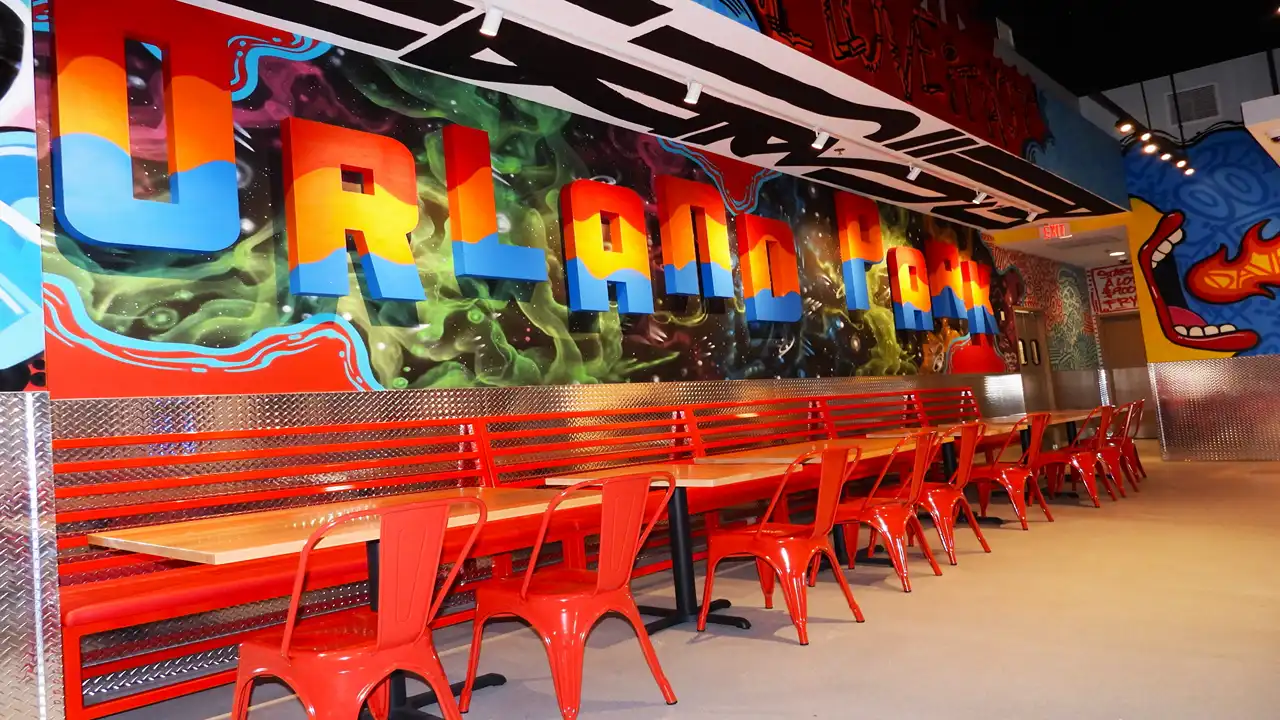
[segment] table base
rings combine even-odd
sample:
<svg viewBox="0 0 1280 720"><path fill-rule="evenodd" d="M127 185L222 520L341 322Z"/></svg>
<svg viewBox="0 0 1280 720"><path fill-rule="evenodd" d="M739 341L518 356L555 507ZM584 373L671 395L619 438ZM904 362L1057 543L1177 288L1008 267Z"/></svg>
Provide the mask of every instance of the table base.
<svg viewBox="0 0 1280 720"><path fill-rule="evenodd" d="M646 630L649 635L689 622L696 622L701 607L695 608L690 614L677 609L646 605L639 605L638 610L644 615L661 618L646 624ZM733 626L745 630L751 629L751 623L747 619L730 615L715 615L717 611L731 607L731 602L725 599L718 599L711 602L707 620L708 624L713 624Z"/></svg>
<svg viewBox="0 0 1280 720"><path fill-rule="evenodd" d="M413 696L407 696L406 679L404 673L394 673L391 678L391 707L390 720L441 720L439 716L424 712L422 708L438 703L436 695L432 690ZM477 676L474 686L475 690L504 685L508 681L505 676L494 672ZM459 696L464 688L465 682L456 682L449 687L454 696ZM371 720L371 715L366 711L362 711L360 720Z"/></svg>

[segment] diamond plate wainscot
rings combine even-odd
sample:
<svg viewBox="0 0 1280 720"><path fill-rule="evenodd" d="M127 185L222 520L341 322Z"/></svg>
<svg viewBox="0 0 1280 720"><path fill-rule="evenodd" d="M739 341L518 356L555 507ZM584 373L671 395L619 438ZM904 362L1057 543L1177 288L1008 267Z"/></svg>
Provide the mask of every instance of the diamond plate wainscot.
<svg viewBox="0 0 1280 720"><path fill-rule="evenodd" d="M0 718L19 720L63 720L64 716L54 514L54 492L51 468L51 442L49 400L46 393L0 393L0 546L0 616L3 622L0 632Z"/></svg>

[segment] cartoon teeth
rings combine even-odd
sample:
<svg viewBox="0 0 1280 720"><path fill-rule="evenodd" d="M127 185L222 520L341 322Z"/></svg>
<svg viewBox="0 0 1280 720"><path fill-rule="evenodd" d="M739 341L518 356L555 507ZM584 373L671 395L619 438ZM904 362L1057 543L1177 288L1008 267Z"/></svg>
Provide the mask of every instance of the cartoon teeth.
<svg viewBox="0 0 1280 720"><path fill-rule="evenodd" d="M1181 336L1194 337L1211 337L1221 334L1225 334L1238 331L1236 327L1230 324L1225 324L1218 326L1198 326L1189 328L1185 326L1175 326L1174 330Z"/></svg>
<svg viewBox="0 0 1280 720"><path fill-rule="evenodd" d="M1185 236L1182 230L1178 229L1167 239L1158 246L1152 256L1151 263L1151 267L1155 268L1157 264L1163 260L1173 252L1175 246L1183 240Z"/></svg>

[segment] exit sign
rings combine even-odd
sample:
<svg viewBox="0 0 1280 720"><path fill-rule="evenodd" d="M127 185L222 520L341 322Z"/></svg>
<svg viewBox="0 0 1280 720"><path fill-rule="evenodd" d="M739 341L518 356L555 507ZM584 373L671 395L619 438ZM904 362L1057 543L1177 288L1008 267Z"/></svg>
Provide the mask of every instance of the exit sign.
<svg viewBox="0 0 1280 720"><path fill-rule="evenodd" d="M1064 222L1060 223L1048 224L1040 226L1040 237L1045 240L1052 240L1068 238L1072 236L1069 223Z"/></svg>

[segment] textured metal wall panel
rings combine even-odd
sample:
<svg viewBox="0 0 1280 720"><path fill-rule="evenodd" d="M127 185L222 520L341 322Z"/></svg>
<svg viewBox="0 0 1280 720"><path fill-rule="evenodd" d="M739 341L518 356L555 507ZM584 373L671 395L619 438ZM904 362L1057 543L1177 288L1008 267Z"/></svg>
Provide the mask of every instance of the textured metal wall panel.
<svg viewBox="0 0 1280 720"><path fill-rule="evenodd" d="M1214 461L1235 460L1280 460L1280 389L1275 381L1280 375L1280 355L1156 363L1150 366L1152 383L1158 403L1161 442L1165 459Z"/></svg>
<svg viewBox="0 0 1280 720"><path fill-rule="evenodd" d="M1150 373L1147 366L1130 368L1122 368L1105 371L1109 402L1118 406L1140 399L1145 399L1145 414L1137 436L1146 439L1158 438L1159 429L1155 397L1151 384Z"/></svg>
<svg viewBox="0 0 1280 720"><path fill-rule="evenodd" d="M1103 370L1078 370L1076 371L1053 371L1052 378L1054 389L1055 409L1087 409L1096 407L1104 402L1105 389L1106 385Z"/></svg>
<svg viewBox="0 0 1280 720"><path fill-rule="evenodd" d="M49 400L46 393L4 393L0 395L0 617L3 621L0 634L0 718L51 720L64 718L52 473L51 469Z"/></svg>

